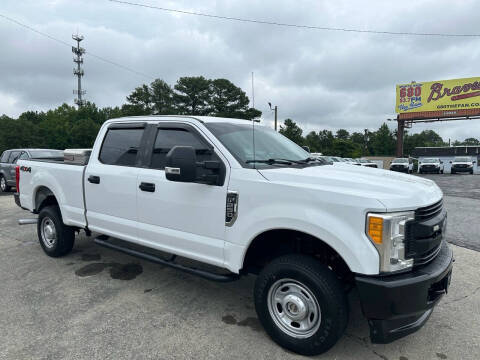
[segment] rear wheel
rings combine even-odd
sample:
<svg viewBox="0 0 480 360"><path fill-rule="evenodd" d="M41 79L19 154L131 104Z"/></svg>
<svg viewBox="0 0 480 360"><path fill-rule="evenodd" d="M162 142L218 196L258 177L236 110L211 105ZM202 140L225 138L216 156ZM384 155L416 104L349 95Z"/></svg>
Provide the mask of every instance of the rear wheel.
<svg viewBox="0 0 480 360"><path fill-rule="evenodd" d="M455 171L452 170L451 173L452 175L455 174Z"/></svg>
<svg viewBox="0 0 480 360"><path fill-rule="evenodd" d="M342 335L346 327L348 318L348 307L346 297L340 283L331 270L312 257L296 254L283 256L274 260L262 270L256 281L254 297L256 310L260 321L271 338L282 347L303 355L315 355L323 353L332 347Z"/></svg>
<svg viewBox="0 0 480 360"><path fill-rule="evenodd" d="M4 176L2 175L0 175L0 192L9 192L11 189L12 188L8 185L6 180Z"/></svg>
<svg viewBox="0 0 480 360"><path fill-rule="evenodd" d="M38 238L43 250L48 256L55 257L60 257L66 255L72 250L74 243L74 238L75 234L73 228L64 224L58 206L53 205L44 207L40 212L38 217L37 228Z"/></svg>

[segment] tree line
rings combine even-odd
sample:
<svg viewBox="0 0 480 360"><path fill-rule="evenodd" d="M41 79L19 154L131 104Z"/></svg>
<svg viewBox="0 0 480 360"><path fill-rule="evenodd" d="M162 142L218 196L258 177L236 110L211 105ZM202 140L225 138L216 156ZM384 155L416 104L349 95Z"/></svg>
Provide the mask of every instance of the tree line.
<svg viewBox="0 0 480 360"><path fill-rule="evenodd" d="M248 119L260 118L262 112L249 106L249 99L245 92L227 79L208 79L200 77L180 77L173 87L159 78L148 84L144 84L134 89L131 94L126 97L126 103L120 106L99 108L94 103L88 102L83 106L78 108L65 104L49 111L27 111L23 113L16 119L4 115L0 116L0 153L7 149L16 148L50 148L54 149L77 148L88 148L92 147L98 131L103 123L108 119L126 116L132 116L156 114L202 115Z"/></svg>
<svg viewBox="0 0 480 360"><path fill-rule="evenodd" d="M385 122L375 131L371 131L365 128L364 132L350 132L344 129L339 129L334 133L329 130L312 131L303 137L303 130L291 119L286 119L278 131L296 143L303 146L308 146L311 152L317 152L326 155L334 155L343 157L358 158L364 156L394 156L396 147L396 130L391 131ZM432 130L425 130L419 133L411 134L405 131L404 138L404 155L412 154L415 147L425 147L448 146L449 144L445 142L439 134ZM480 145L480 141L475 138L467 138L462 142L456 141L452 144L455 146L466 145Z"/></svg>
<svg viewBox="0 0 480 360"><path fill-rule="evenodd" d="M17 118L11 118L5 115L0 116L0 152L13 148L50 148L54 149L77 148L92 148L98 130L107 119L128 116L157 114L202 115L249 119L259 118L262 114L259 110L249 107L249 99L245 92L227 79L207 79L199 75L198 77L180 77L173 87L159 78L148 84L144 84L136 88L126 98L126 103L120 106L100 108L90 102L79 108L65 104L47 111L26 111ZM341 129L334 133L330 130L312 131L304 136L301 128L291 119L286 119L280 128L280 132L298 144L308 146L312 152L321 152L327 155L336 155L344 157L358 157L368 155L393 155L395 151L396 133L391 131L386 124L382 124L377 131L351 132ZM410 154L416 146L442 146L447 145L439 135L430 129L417 134L405 134L405 153ZM480 141L470 137L463 142L454 142L454 145L480 145Z"/></svg>

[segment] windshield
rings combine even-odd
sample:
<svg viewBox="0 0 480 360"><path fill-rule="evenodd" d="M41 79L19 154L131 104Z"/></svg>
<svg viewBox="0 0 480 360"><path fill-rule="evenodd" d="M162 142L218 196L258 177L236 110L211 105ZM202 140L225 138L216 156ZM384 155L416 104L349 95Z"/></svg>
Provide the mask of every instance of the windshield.
<svg viewBox="0 0 480 360"><path fill-rule="evenodd" d="M454 160L454 162L470 162L471 160L471 158L469 157L455 157Z"/></svg>
<svg viewBox="0 0 480 360"><path fill-rule="evenodd" d="M420 162L425 163L438 163L439 161L438 159L432 158L428 158L424 159Z"/></svg>
<svg viewBox="0 0 480 360"><path fill-rule="evenodd" d="M32 158L48 158L59 157L63 157L63 151L59 150L31 150L30 153Z"/></svg>
<svg viewBox="0 0 480 360"><path fill-rule="evenodd" d="M392 163L408 163L408 159L404 158L396 158L398 159L394 159Z"/></svg>
<svg viewBox="0 0 480 360"><path fill-rule="evenodd" d="M219 122L207 123L205 125L244 167L249 167L268 166L268 164L261 164L253 161L264 161L270 159L285 159L295 161L309 159L311 154L287 138L271 129L260 125L255 125L255 155L253 149L253 128L251 123L246 121L245 124L239 124Z"/></svg>

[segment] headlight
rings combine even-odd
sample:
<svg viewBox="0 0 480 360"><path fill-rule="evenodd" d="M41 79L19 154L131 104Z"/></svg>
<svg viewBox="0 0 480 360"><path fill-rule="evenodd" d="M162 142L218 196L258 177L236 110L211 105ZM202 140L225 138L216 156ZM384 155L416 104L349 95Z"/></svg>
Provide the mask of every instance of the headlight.
<svg viewBox="0 0 480 360"><path fill-rule="evenodd" d="M405 259L405 226L408 220L414 220L414 211L407 212L387 213L380 214L372 213L367 215L367 222L366 231L367 235L376 248L380 256L380 272L392 272L407 269L413 267L413 259Z"/></svg>

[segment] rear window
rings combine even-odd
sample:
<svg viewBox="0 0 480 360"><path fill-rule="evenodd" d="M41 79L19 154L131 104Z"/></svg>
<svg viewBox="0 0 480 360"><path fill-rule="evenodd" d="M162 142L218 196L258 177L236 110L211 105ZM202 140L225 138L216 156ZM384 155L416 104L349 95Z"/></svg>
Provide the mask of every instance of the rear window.
<svg viewBox="0 0 480 360"><path fill-rule="evenodd" d="M109 129L105 137L100 153L99 159L102 163L110 165L131 166L135 165L140 144L144 129L142 128L130 128L126 129Z"/></svg>
<svg viewBox="0 0 480 360"><path fill-rule="evenodd" d="M8 163L15 163L15 162L21 154L21 151L12 151L10 154L8 161Z"/></svg>
<svg viewBox="0 0 480 360"><path fill-rule="evenodd" d="M10 152L9 151L5 151L5 153L4 151L0 159L0 162L5 163L6 163Z"/></svg>

